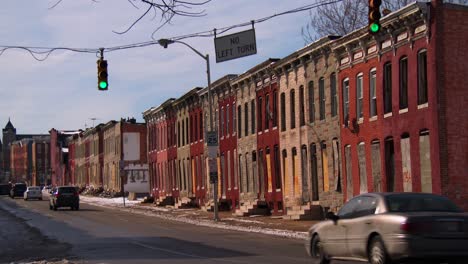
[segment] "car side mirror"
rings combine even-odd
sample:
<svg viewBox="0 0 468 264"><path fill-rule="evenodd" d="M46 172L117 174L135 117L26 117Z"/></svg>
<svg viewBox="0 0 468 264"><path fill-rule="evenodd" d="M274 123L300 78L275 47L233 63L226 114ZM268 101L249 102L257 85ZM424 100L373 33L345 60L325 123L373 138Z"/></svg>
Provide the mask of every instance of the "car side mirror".
<svg viewBox="0 0 468 264"><path fill-rule="evenodd" d="M332 221L336 223L336 221L340 218L336 215L334 214L336 213L331 212L327 212L326 215L326 219L332 220Z"/></svg>

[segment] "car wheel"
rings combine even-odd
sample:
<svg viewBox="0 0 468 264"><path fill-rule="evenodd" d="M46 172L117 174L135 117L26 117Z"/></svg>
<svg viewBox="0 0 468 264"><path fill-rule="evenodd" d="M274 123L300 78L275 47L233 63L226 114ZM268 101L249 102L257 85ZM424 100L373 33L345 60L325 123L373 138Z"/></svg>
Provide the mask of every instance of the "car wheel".
<svg viewBox="0 0 468 264"><path fill-rule="evenodd" d="M392 263L387 253L383 243L380 237L378 236L374 236L376 237L373 237L370 243L369 250L368 248L369 262L371 264L388 264Z"/></svg>
<svg viewBox="0 0 468 264"><path fill-rule="evenodd" d="M57 211L58 207L55 205L53 205L53 210L56 211Z"/></svg>
<svg viewBox="0 0 468 264"><path fill-rule="evenodd" d="M318 235L315 235L312 240L311 245L311 255L313 260L312 263L317 264L328 264L331 262L330 261L324 253L323 249L321 245L320 239Z"/></svg>
<svg viewBox="0 0 468 264"><path fill-rule="evenodd" d="M51 204L49 204L49 210L52 210L53 208Z"/></svg>
<svg viewBox="0 0 468 264"><path fill-rule="evenodd" d="M76 205L75 207L75 211L76 209L78 212L79 208L79 205Z"/></svg>
<svg viewBox="0 0 468 264"><path fill-rule="evenodd" d="M42 201L44 199L41 197L38 199Z"/></svg>

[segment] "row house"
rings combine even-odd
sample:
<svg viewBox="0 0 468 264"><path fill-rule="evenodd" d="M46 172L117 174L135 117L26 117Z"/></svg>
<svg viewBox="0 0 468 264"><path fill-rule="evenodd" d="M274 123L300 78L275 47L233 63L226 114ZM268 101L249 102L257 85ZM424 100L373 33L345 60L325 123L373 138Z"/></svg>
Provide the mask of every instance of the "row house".
<svg viewBox="0 0 468 264"><path fill-rule="evenodd" d="M235 213L242 216L261 213L260 208L265 207L265 203L259 203L259 185L257 159L257 134L256 123L257 119L256 114L256 83L253 77L258 69L270 64L272 62L268 61L247 71L231 81L231 87L235 90L236 94L237 128L237 141L239 188L239 202L241 206Z"/></svg>
<svg viewBox="0 0 468 264"><path fill-rule="evenodd" d="M227 75L214 82L211 86L211 91L214 98L214 104L218 111L215 112L215 120L217 127L219 147L217 160L218 162L218 179L217 184L218 196L222 207L228 209L235 209L239 204L239 185L237 163L238 163L237 154L236 113L236 95L231 86L230 82L236 75Z"/></svg>
<svg viewBox="0 0 468 264"><path fill-rule="evenodd" d="M158 107L149 109L142 114L146 122L148 134L147 135L148 153L147 153L149 168L151 194L155 197L157 205L172 205L179 196L179 189L176 180L177 148L176 117L173 105L175 98L170 98Z"/></svg>
<svg viewBox="0 0 468 264"><path fill-rule="evenodd" d="M206 155L204 155L204 137L205 132L203 126L204 122L202 102L199 93L203 88L199 88L197 91L197 95L193 99L188 101L189 115L189 132L191 169L194 181L193 182L193 188L195 188L195 203L200 206L205 204L206 200L207 180L205 170L206 172Z"/></svg>
<svg viewBox="0 0 468 264"><path fill-rule="evenodd" d="M467 44L468 33L468 24L457 22L468 14L468 7L458 5L444 4L439 0L431 3L414 3L386 16L382 20L382 33L376 36L370 36L364 28L341 38L331 45L338 59L341 109L341 132L344 179L343 184L346 201L359 193L384 191L395 192L428 192L446 195L462 206L467 207L468 193L466 183L468 163L468 153L459 149L468 149L467 133L459 132L468 129L468 111L459 111L466 106L468 96L466 77L460 72L466 69L464 63L468 57L468 51L459 48Z"/></svg>
<svg viewBox="0 0 468 264"><path fill-rule="evenodd" d="M47 184L47 177L50 173L50 162L49 158L50 154L50 139L47 135L42 137L24 138L20 140L14 141L10 144L10 162L11 182L23 182L29 185L37 186Z"/></svg>
<svg viewBox="0 0 468 264"><path fill-rule="evenodd" d="M72 182L69 164L68 160L69 156L68 138L76 134L80 133L80 131L61 131L53 128L49 130L50 140L50 161L51 167L49 183L55 186L72 184Z"/></svg>
<svg viewBox="0 0 468 264"><path fill-rule="evenodd" d="M274 65L279 59L270 59L250 69L252 85L255 89L255 108L252 107L251 111L255 111L256 124L255 129L257 135L256 152L252 154L252 158L257 162L257 174L258 178L255 181L258 201L263 204L266 204L273 214L280 214L284 211L283 191L280 173L281 170L279 161L280 155L280 141L278 127L278 103L279 83L274 69Z"/></svg>
<svg viewBox="0 0 468 264"><path fill-rule="evenodd" d="M88 129L83 132L83 140L85 153L84 162L84 173L86 186L97 188L101 186L102 182L102 166L103 164L100 158L103 152L102 145L102 123L97 126Z"/></svg>
<svg viewBox="0 0 468 264"><path fill-rule="evenodd" d="M178 207L184 205L194 204L196 201L196 181L202 176L198 167L204 164L197 163L191 152L191 144L193 139L190 128L199 126L194 124L190 117L194 114L193 107L198 103L198 91L202 90L197 86L173 102L174 111L175 111L177 127L175 131L175 134L177 138L177 150L176 175L175 180L178 191L178 195L176 203Z"/></svg>
<svg viewBox="0 0 468 264"><path fill-rule="evenodd" d="M147 159L146 123L137 123L135 118L129 118L118 121L110 121L106 124L100 125L100 131L95 130L95 134L102 139L102 158L99 159L102 173L102 177L96 179L102 182L97 186L105 188L104 190L114 193L121 191L123 186L125 192L145 193L149 193L149 171ZM100 141L95 138L97 144ZM96 149L101 148L95 145Z"/></svg>
<svg viewBox="0 0 468 264"><path fill-rule="evenodd" d="M321 216L323 210L335 210L342 205L340 151L340 130L338 110L337 73L335 59L331 51L330 44L339 37L329 36L318 40L282 59L274 65L279 81L279 95L274 99L279 99L279 119L277 115L278 110L274 109L273 113L275 128L279 131L281 148L277 163L281 164L282 170L277 179L283 183L283 192L285 205L289 217L295 219L315 218Z"/></svg>

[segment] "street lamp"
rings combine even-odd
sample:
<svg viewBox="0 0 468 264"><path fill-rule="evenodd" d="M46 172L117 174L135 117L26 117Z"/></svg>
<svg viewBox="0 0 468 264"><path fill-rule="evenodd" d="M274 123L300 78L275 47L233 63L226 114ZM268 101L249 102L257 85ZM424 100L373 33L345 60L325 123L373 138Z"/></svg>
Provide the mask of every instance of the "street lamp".
<svg viewBox="0 0 468 264"><path fill-rule="evenodd" d="M213 128L213 119L211 99L211 82L210 73L209 54L204 55L200 52L188 44L184 42L177 40L164 39L160 39L159 38L158 43L165 48L166 48L171 44L175 43L179 43L184 45L189 48L206 61L206 68L208 87L209 114L210 132L214 131ZM213 181L212 182L213 186L214 212L214 221L219 221L218 212L218 207L217 186L217 182ZM211 157L208 158L211 159Z"/></svg>

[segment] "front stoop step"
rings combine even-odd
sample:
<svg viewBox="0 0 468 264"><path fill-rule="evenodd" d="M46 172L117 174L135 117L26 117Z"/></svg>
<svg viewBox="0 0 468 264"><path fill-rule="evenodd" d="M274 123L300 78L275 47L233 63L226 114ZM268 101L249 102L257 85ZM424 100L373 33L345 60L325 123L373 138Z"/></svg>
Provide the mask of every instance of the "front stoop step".
<svg viewBox="0 0 468 264"><path fill-rule="evenodd" d="M205 204L200 207L201 210L208 212L213 212L214 210L214 201L213 199L209 199ZM218 211L228 211L231 209L227 200L221 199L218 203Z"/></svg>
<svg viewBox="0 0 468 264"><path fill-rule="evenodd" d="M233 214L235 216L239 216L241 217L253 215L269 215L271 214L270 210L265 202L261 201L250 201L248 202L244 202L238 209L237 208Z"/></svg>
<svg viewBox="0 0 468 264"><path fill-rule="evenodd" d="M155 203L157 206L161 206L174 205L174 200L172 196L165 196L167 197L163 197L157 198L159 199L155 201Z"/></svg>
<svg viewBox="0 0 468 264"><path fill-rule="evenodd" d="M287 214L283 216L283 219L292 220L322 220L324 219L323 210L322 206L318 205L303 205L301 206L293 206L288 208L287 210Z"/></svg>
<svg viewBox="0 0 468 264"><path fill-rule="evenodd" d="M180 198L177 203L174 204L174 208L178 209L181 208L191 208L196 206L195 199L190 198L186 197L182 197L184 198Z"/></svg>

